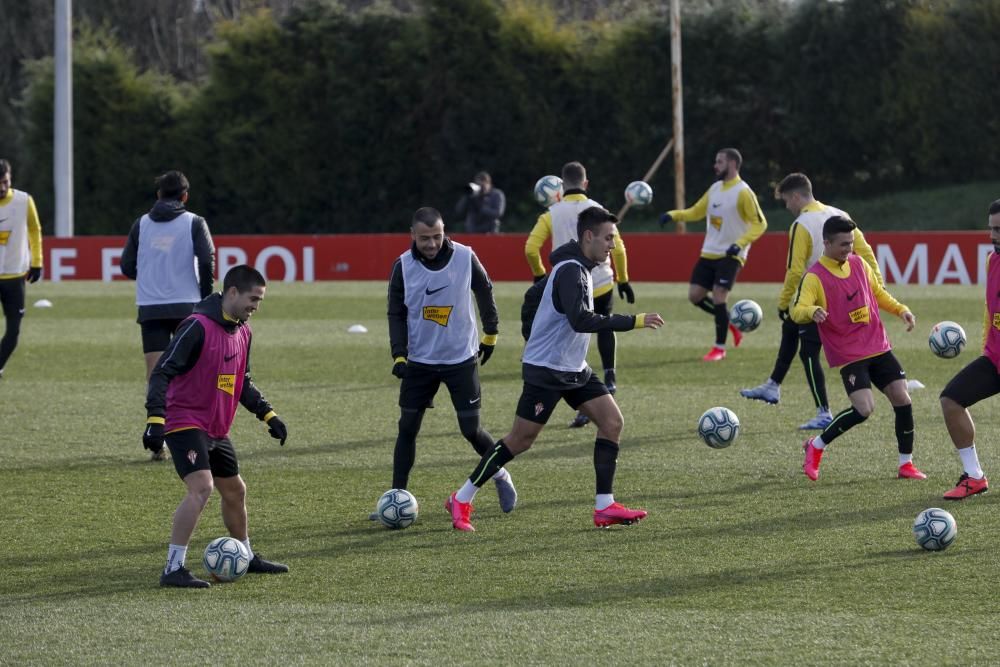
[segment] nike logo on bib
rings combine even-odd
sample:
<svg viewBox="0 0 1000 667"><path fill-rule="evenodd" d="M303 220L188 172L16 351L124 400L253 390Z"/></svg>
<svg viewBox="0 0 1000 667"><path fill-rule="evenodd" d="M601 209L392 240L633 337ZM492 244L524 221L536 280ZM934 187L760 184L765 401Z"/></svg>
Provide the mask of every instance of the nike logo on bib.
<svg viewBox="0 0 1000 667"><path fill-rule="evenodd" d="M426 295L432 295L443 290L447 288L447 285L431 290L428 286L425 290Z"/></svg>
<svg viewBox="0 0 1000 667"><path fill-rule="evenodd" d="M854 297L858 295L859 289L858 290L854 290L856 291L852 293L847 295L847 299L849 300L853 300Z"/></svg>
<svg viewBox="0 0 1000 667"><path fill-rule="evenodd" d="M235 353L231 355L224 356L224 361L228 362L232 360L238 355Z"/></svg>

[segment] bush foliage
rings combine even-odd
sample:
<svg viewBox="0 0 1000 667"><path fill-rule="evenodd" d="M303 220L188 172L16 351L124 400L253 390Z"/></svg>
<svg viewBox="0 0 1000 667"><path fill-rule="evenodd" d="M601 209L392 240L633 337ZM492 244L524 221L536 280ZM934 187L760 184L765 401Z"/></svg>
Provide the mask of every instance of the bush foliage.
<svg viewBox="0 0 1000 667"><path fill-rule="evenodd" d="M670 27L661 17L618 23L561 23L535 3L482 0L425 0L416 14L375 11L352 13L318 0L277 19L263 11L223 26L210 46L210 73L194 86L139 70L128 50L99 28L86 28L76 42L74 67L76 212L78 233L121 233L151 203L153 177L167 168L182 168L192 179L191 208L205 215L216 233L400 231L419 205L436 205L455 229L453 207L462 186L478 170L487 169L508 196L507 231L528 229L539 212L529 197L535 179L576 158L589 167L593 197L617 209L626 183L642 176L671 135ZM1000 159L989 140L1000 128L995 73L1000 65L1000 0L805 0L795 3L721 3L717 8L685 17L683 53L687 204L712 181L710 164L718 147L737 146L745 155L744 176L767 203L772 185L788 171L805 170L825 198L995 177ZM51 224L52 61L32 64L21 108L28 160L18 171L18 185L34 193L48 228ZM653 180L657 211L674 207L672 161L668 159Z"/></svg>

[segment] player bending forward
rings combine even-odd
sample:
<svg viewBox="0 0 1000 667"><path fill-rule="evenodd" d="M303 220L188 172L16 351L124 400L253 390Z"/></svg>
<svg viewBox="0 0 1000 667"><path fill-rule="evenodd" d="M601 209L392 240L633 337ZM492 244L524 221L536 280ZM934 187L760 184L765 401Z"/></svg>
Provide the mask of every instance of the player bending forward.
<svg viewBox="0 0 1000 667"><path fill-rule="evenodd" d="M887 396L895 412L895 427L899 456L898 478L926 479L913 463L914 424L911 400L907 390L905 373L894 355L880 316L880 308L897 315L906 323L906 331L912 331L916 320L908 308L894 299L879 283L870 267L853 251L855 223L847 218L834 215L823 224L824 255L805 273L791 315L798 323L816 322L827 361L831 368L840 367L840 373L852 407L839 413L820 435L807 439L804 444L805 456L803 471L813 481L818 479L820 462L827 445L854 426L866 420L875 409L872 383Z"/></svg>
<svg viewBox="0 0 1000 667"><path fill-rule="evenodd" d="M529 449L543 428L560 399L587 415L597 427L594 454L596 481L595 525L631 524L646 517L647 511L630 509L614 501L612 489L623 423L623 417L613 397L588 365L586 359L592 333L607 330L626 331L644 327L656 329L664 323L657 313L603 316L594 312L591 270L606 260L615 243L617 217L597 206L582 210L578 219L577 239L558 247L549 258L553 268L546 282L523 355L522 374L524 383L512 430L485 453L470 477L445 503L456 530L474 531L470 519L473 500L478 489L516 455Z"/></svg>

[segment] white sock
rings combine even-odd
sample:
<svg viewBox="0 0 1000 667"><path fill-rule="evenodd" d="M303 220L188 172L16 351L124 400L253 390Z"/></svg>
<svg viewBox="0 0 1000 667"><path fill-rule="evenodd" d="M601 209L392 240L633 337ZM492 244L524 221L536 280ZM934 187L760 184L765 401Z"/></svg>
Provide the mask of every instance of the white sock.
<svg viewBox="0 0 1000 667"><path fill-rule="evenodd" d="M250 544L249 537L246 539L241 541L242 543L247 549L249 553L251 560L253 557L253 551Z"/></svg>
<svg viewBox="0 0 1000 667"><path fill-rule="evenodd" d="M467 479L461 488L456 493L456 498L459 502L466 503L471 503L476 495L478 488L471 481Z"/></svg>
<svg viewBox="0 0 1000 667"><path fill-rule="evenodd" d="M169 544L167 562L164 571L165 574L176 570L184 566L188 549L188 545L181 545Z"/></svg>
<svg viewBox="0 0 1000 667"><path fill-rule="evenodd" d="M603 510L614 503L614 499L613 494L597 494L595 500L595 509L599 510Z"/></svg>
<svg viewBox="0 0 1000 667"><path fill-rule="evenodd" d="M812 440L812 446L816 449L821 450L825 448L826 444L822 441L821 435L816 435Z"/></svg>
<svg viewBox="0 0 1000 667"><path fill-rule="evenodd" d="M963 464L964 472L974 479L982 479L985 475L980 465L975 446L974 444L967 448L958 449L957 451Z"/></svg>
<svg viewBox="0 0 1000 667"><path fill-rule="evenodd" d="M900 453L899 456L899 466L901 467L908 463L912 463L913 457L912 453L908 454L904 454Z"/></svg>
<svg viewBox="0 0 1000 667"><path fill-rule="evenodd" d="M508 472L505 468L501 468L492 478L493 480L498 481L502 481L509 480L510 476Z"/></svg>

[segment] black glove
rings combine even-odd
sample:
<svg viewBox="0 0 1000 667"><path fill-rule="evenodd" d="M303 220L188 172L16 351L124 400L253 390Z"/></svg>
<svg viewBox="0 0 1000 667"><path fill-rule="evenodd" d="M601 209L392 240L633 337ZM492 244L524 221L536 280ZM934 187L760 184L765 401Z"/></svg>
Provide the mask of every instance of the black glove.
<svg viewBox="0 0 1000 667"><path fill-rule="evenodd" d="M26 280L31 283L36 283L42 276L42 267L31 267L28 272L26 276Z"/></svg>
<svg viewBox="0 0 1000 667"><path fill-rule="evenodd" d="M619 297L626 300L630 304L635 304L635 296L633 290L628 282L622 282L618 284L618 291Z"/></svg>
<svg viewBox="0 0 1000 667"><path fill-rule="evenodd" d="M540 281L545 279L546 275L547 274L543 274L538 276L533 276L533 283L536 283Z"/></svg>
<svg viewBox="0 0 1000 667"><path fill-rule="evenodd" d="M280 440L280 445L283 446L288 436L287 428L283 421L275 415L266 421L268 427L268 431L272 438Z"/></svg>
<svg viewBox="0 0 1000 667"><path fill-rule="evenodd" d="M147 423L142 436L142 441L144 448L157 453L164 445L164 423Z"/></svg>
<svg viewBox="0 0 1000 667"><path fill-rule="evenodd" d="M673 222L672 216L668 213L664 213L660 216L659 223L662 228L668 224Z"/></svg>
<svg viewBox="0 0 1000 667"><path fill-rule="evenodd" d="M741 248L738 244L734 244L730 245L726 252L727 257L734 257L741 252Z"/></svg>
<svg viewBox="0 0 1000 667"><path fill-rule="evenodd" d="M778 317L782 322L790 320L790 313L788 308L783 309L779 308L778 311Z"/></svg>
<svg viewBox="0 0 1000 667"><path fill-rule="evenodd" d="M484 366L492 355L495 349L495 344L488 344L481 341L477 355L480 361L480 365Z"/></svg>
<svg viewBox="0 0 1000 667"><path fill-rule="evenodd" d="M392 374L399 379L403 379L406 375L406 369L407 363L405 358L397 358L392 368Z"/></svg>

